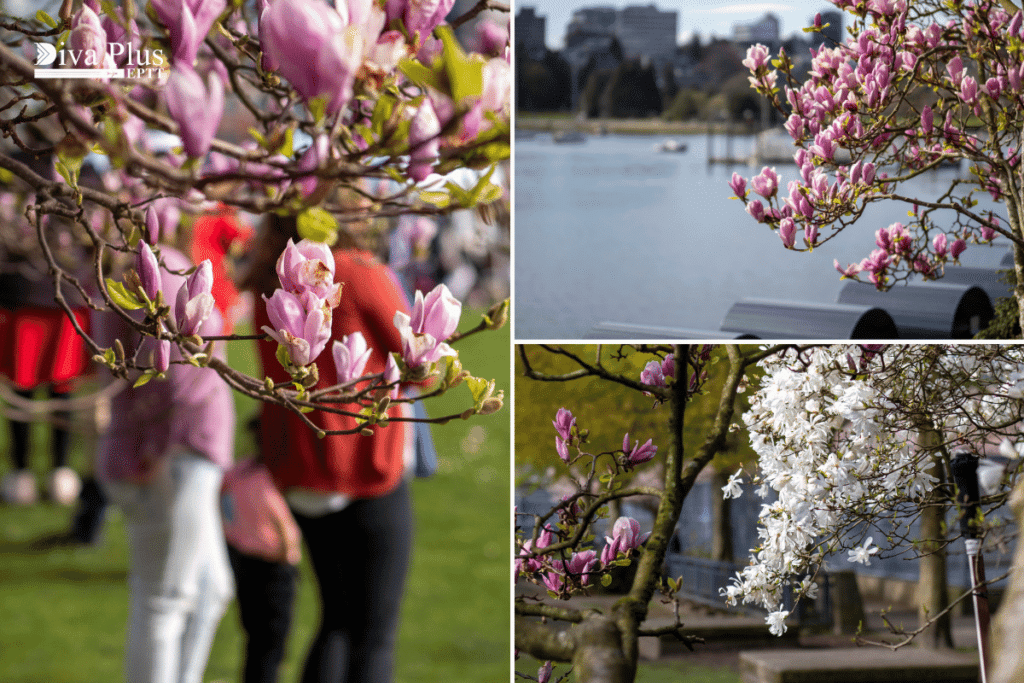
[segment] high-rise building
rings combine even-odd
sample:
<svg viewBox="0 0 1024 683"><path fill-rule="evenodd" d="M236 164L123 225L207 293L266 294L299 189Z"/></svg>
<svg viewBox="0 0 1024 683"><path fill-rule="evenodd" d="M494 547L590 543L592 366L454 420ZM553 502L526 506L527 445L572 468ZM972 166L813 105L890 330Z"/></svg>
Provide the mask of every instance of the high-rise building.
<svg viewBox="0 0 1024 683"><path fill-rule="evenodd" d="M653 62L666 63L674 58L676 47L677 13L673 11L660 11L653 4L648 6L634 6L626 7L618 13L615 26L615 33L623 49L624 56L628 58L639 57L649 57Z"/></svg>
<svg viewBox="0 0 1024 683"><path fill-rule="evenodd" d="M612 6L582 8L574 12L566 30L565 44L567 48L585 42L591 38L605 38L614 36L614 26L618 11Z"/></svg>
<svg viewBox="0 0 1024 683"><path fill-rule="evenodd" d="M542 59L546 50L545 38L546 26L546 17L537 15L534 7L523 6L518 12L515 19L515 35L514 42L516 49L520 49L531 59Z"/></svg>
<svg viewBox="0 0 1024 683"><path fill-rule="evenodd" d="M660 11L654 4L646 6L630 6L620 10L610 6L585 7L575 11L571 23L567 26L566 47L581 44L592 38L615 37L622 49L623 55L626 59L647 57L658 63L668 62L674 57L676 45L677 13L673 11Z"/></svg>
<svg viewBox="0 0 1024 683"><path fill-rule="evenodd" d="M751 23L733 24L733 42L740 46L747 46L759 43L777 49L780 43L780 20L776 15L769 13Z"/></svg>

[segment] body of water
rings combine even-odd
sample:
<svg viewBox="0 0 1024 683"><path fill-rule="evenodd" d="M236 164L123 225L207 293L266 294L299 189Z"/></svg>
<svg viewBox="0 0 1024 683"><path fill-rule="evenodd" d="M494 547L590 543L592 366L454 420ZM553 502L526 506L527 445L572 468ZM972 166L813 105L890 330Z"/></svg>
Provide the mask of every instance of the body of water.
<svg viewBox="0 0 1024 683"><path fill-rule="evenodd" d="M609 321L717 332L729 308L740 298L751 297L833 304L844 283L832 265L835 258L845 265L867 256L874 247L874 231L897 221L907 222L907 206L893 201L873 205L858 224L809 254L785 251L776 232L750 219L727 185L734 170L749 178L761 169L745 166L707 165L707 136L594 136L579 144L555 144L547 133L515 140L515 332L518 340L581 339L598 323ZM917 178L902 193L931 198L938 197L957 173L946 169ZM968 265L994 265L1005 252L1007 241L994 247L971 245L961 260ZM668 139L684 141L689 147L685 154L655 152L654 147ZM783 188L798 173L794 165L777 166ZM752 148L750 138L732 140L736 155ZM727 141L720 137L712 140L713 154L724 155Z"/></svg>

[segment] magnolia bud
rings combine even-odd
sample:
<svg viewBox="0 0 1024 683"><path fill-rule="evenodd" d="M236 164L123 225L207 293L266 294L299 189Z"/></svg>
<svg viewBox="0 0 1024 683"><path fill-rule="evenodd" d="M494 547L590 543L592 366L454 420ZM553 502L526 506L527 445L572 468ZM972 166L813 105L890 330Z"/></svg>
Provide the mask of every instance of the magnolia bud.
<svg viewBox="0 0 1024 683"><path fill-rule="evenodd" d="M504 326L508 321L509 305L509 299L505 299L491 307L487 313L487 317L490 321L486 328L490 330L497 330Z"/></svg>
<svg viewBox="0 0 1024 683"><path fill-rule="evenodd" d="M360 432L363 436L372 436L375 432L371 429L367 428L363 428Z"/></svg>
<svg viewBox="0 0 1024 683"><path fill-rule="evenodd" d="M502 395L497 397L492 397L484 400L478 413L480 415L488 415L498 411L503 407Z"/></svg>

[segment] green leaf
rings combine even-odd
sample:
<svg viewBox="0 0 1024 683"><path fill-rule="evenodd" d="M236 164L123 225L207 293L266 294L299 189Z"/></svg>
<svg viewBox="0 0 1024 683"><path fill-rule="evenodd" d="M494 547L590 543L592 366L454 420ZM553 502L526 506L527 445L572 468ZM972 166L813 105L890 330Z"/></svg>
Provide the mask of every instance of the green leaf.
<svg viewBox="0 0 1024 683"><path fill-rule="evenodd" d="M447 192L435 191L424 191L419 194L419 199L424 202L440 208L447 208L451 203L451 197Z"/></svg>
<svg viewBox="0 0 1024 683"><path fill-rule="evenodd" d="M320 124L324 119L326 115L326 109L328 101L328 96L324 94L314 98L307 103L307 107L313 116L315 124Z"/></svg>
<svg viewBox="0 0 1024 683"><path fill-rule="evenodd" d="M465 380L470 390L477 407L487 398L494 394L495 383L493 379L489 381L481 378L473 377L469 377Z"/></svg>
<svg viewBox="0 0 1024 683"><path fill-rule="evenodd" d="M294 150L293 137L294 139L294 128L289 127L285 132L284 138L285 139L278 152L286 157L291 157Z"/></svg>
<svg viewBox="0 0 1024 683"><path fill-rule="evenodd" d="M601 580L601 585L606 588L610 586L613 580L611 575L606 573L607 574L602 575Z"/></svg>
<svg viewBox="0 0 1024 683"><path fill-rule="evenodd" d="M337 241L338 223L335 217L324 209L317 207L310 207L297 216L297 227L300 237L332 245Z"/></svg>
<svg viewBox="0 0 1024 683"><path fill-rule="evenodd" d="M142 386L148 383L156 374L151 370L147 370L141 375L139 377L133 385L133 388L137 388Z"/></svg>
<svg viewBox="0 0 1024 683"><path fill-rule="evenodd" d="M126 310L136 310L144 307L134 295L127 291L123 283L107 278L106 281L107 289L111 300L119 307Z"/></svg>
<svg viewBox="0 0 1024 683"><path fill-rule="evenodd" d="M287 348L283 345L279 343L275 355L281 366L287 369L291 364L291 360Z"/></svg>
<svg viewBox="0 0 1024 683"><path fill-rule="evenodd" d="M37 20L45 24L51 28L57 28L58 24L48 13L41 9L37 11L35 16Z"/></svg>
<svg viewBox="0 0 1024 683"><path fill-rule="evenodd" d="M447 73L453 100L460 102L465 99L478 98L483 94L483 78L484 60L478 56L469 57L463 51L450 27L442 26L436 29L436 34L442 42L444 47L444 65Z"/></svg>
<svg viewBox="0 0 1024 683"><path fill-rule="evenodd" d="M444 93L447 89L438 73L414 59L404 59L398 65L399 71L405 75L409 80L418 85L431 87Z"/></svg>

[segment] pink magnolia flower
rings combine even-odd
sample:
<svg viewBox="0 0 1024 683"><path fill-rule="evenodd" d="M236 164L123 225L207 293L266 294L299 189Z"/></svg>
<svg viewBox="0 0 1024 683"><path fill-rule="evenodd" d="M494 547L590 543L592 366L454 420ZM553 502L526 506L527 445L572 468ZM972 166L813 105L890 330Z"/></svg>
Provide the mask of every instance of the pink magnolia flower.
<svg viewBox="0 0 1024 683"><path fill-rule="evenodd" d="M475 51L483 54L496 56L502 54L509 41L509 33L507 25L503 26L489 18L485 18L478 22L475 28L475 36L477 40Z"/></svg>
<svg viewBox="0 0 1024 683"><path fill-rule="evenodd" d="M661 363L657 360L651 360L646 365L640 375L640 381L646 385L662 387L666 386L665 379Z"/></svg>
<svg viewBox="0 0 1024 683"><path fill-rule="evenodd" d="M184 335L196 334L202 324L211 314L215 303L212 294L213 277L211 260L207 259L203 261L181 286L178 291L175 303L175 317L179 332Z"/></svg>
<svg viewBox="0 0 1024 683"><path fill-rule="evenodd" d="M737 172L733 172L729 185L735 196L741 199L745 198L747 194L745 177L740 176Z"/></svg>
<svg viewBox="0 0 1024 683"><path fill-rule="evenodd" d="M605 536L606 544L601 553L601 563L606 565L617 557L619 553L627 553L638 547L648 539L651 533L641 533L639 522L629 517L619 517L613 525L612 538Z"/></svg>
<svg viewBox="0 0 1024 683"><path fill-rule="evenodd" d="M394 324L400 332L403 343L403 358L410 367L418 367L424 364L435 362L445 355L458 355L445 341L456 331L460 317L462 305L451 293L445 285L441 283L425 296L418 290L416 294L411 317L403 312L397 311L394 318Z"/></svg>
<svg viewBox="0 0 1024 683"><path fill-rule="evenodd" d="M743 66L754 72L768 64L770 56L770 51L768 47L762 44L757 44L748 48L746 57L742 62Z"/></svg>
<svg viewBox="0 0 1024 683"><path fill-rule="evenodd" d="M271 298L263 297L267 307L267 313L272 326L263 326L263 331L286 348L293 365L306 366L317 358L330 340L332 319L331 308L327 302L308 290L300 296L279 288L273 294Z"/></svg>
<svg viewBox="0 0 1024 683"><path fill-rule="evenodd" d="M161 288L161 281L158 262L148 243L144 240L139 240L136 256L136 271L139 276L143 291L151 301L155 301L157 295Z"/></svg>
<svg viewBox="0 0 1024 683"><path fill-rule="evenodd" d="M948 252L947 249L947 238L945 234L938 234L933 240L933 249L937 257L941 258L945 258Z"/></svg>
<svg viewBox="0 0 1024 683"><path fill-rule="evenodd" d="M304 239L296 244L290 238L276 265L276 272L283 289L297 295L308 291L320 298L326 300L331 308L337 307L340 301L341 283L334 283L335 269L335 260L330 248L325 243Z"/></svg>
<svg viewBox="0 0 1024 683"><path fill-rule="evenodd" d="M76 66L83 67L102 67L107 56L107 37L97 13L87 6L83 6L72 20L72 28L67 41L68 48L81 52L81 60Z"/></svg>
<svg viewBox="0 0 1024 683"><path fill-rule="evenodd" d="M965 240L957 238L959 239L954 240L949 249L951 257L955 260L966 250L967 246Z"/></svg>
<svg viewBox="0 0 1024 683"><path fill-rule="evenodd" d="M765 210L761 200L753 200L746 205L746 210L756 221L762 222L765 216Z"/></svg>
<svg viewBox="0 0 1024 683"><path fill-rule="evenodd" d="M165 97L169 113L179 127L179 131L186 153L191 157L201 158L205 156L209 150L221 120L224 108L224 85L218 76L213 73L209 74L205 85L200 77L191 67L174 65L166 84Z"/></svg>
<svg viewBox="0 0 1024 683"><path fill-rule="evenodd" d="M438 156L440 145L439 136L441 132L441 125L430 98L425 98L413 116L409 133L410 157L408 172L409 177L419 183L430 175L434 163Z"/></svg>
<svg viewBox="0 0 1024 683"><path fill-rule="evenodd" d="M774 168L765 167L760 174L751 179L751 186L753 190L765 198L770 199L775 196L779 183L779 179Z"/></svg>
<svg viewBox="0 0 1024 683"><path fill-rule="evenodd" d="M567 441L571 439L571 432L576 423L576 419L569 410L562 407L557 411L555 420L552 423L561 438Z"/></svg>
<svg viewBox="0 0 1024 683"><path fill-rule="evenodd" d="M552 675L553 667L553 661L548 660L538 669L537 678L537 683L549 683Z"/></svg>
<svg viewBox="0 0 1024 683"><path fill-rule="evenodd" d="M372 351L368 346L361 332L356 331L349 335L344 336L341 341L333 341L332 352L336 370L338 383L347 383L362 376Z"/></svg>
<svg viewBox="0 0 1024 683"><path fill-rule="evenodd" d="M167 28L171 41L171 46L175 64L192 67L196 58L199 46L207 35L218 17L227 7L227 0L153 0L152 4L159 20Z"/></svg>
<svg viewBox="0 0 1024 683"><path fill-rule="evenodd" d="M857 264L849 264L846 268L842 268L838 260L834 258L834 266L841 274L843 278L853 278L863 269Z"/></svg>
<svg viewBox="0 0 1024 683"><path fill-rule="evenodd" d="M392 399L398 398L399 391L399 387L398 383L401 378L401 371L398 365L394 354L388 353L387 359L382 379L385 384L394 386L387 392Z"/></svg>
<svg viewBox="0 0 1024 683"><path fill-rule="evenodd" d="M307 103L320 96L326 97L328 114L335 113L345 106L351 98L355 71L361 63L365 38L357 25L347 30L348 7L345 18L336 10L320 0L275 0L261 15L259 24L260 40L270 69L277 69Z"/></svg>
<svg viewBox="0 0 1024 683"><path fill-rule="evenodd" d="M629 434L626 433L623 440L623 452L626 453L625 463L628 467L632 467L650 460L654 457L657 451L657 447L652 445L653 439L649 439L641 446L637 440L631 450L629 447Z"/></svg>
<svg viewBox="0 0 1024 683"><path fill-rule="evenodd" d="M401 19L409 34L420 33L424 35L428 34L443 21L454 5L454 0L386 0L384 7L388 23L395 19Z"/></svg>
<svg viewBox="0 0 1024 683"><path fill-rule="evenodd" d="M557 453L562 461L568 464L570 460L567 441L560 436L556 436L555 448Z"/></svg>
<svg viewBox="0 0 1024 683"><path fill-rule="evenodd" d="M791 218L783 218L779 225L779 235L786 249L788 249L793 247L795 243L796 225L795 221Z"/></svg>
<svg viewBox="0 0 1024 683"><path fill-rule="evenodd" d="M676 370L674 354L668 354L662 362L661 365L662 374L666 379L675 377L675 370Z"/></svg>

